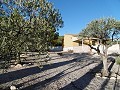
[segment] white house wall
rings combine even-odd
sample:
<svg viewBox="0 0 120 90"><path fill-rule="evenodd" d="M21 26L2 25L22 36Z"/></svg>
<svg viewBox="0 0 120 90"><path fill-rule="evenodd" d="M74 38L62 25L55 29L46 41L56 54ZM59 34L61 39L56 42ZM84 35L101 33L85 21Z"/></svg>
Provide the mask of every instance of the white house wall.
<svg viewBox="0 0 120 90"><path fill-rule="evenodd" d="M73 50L73 52L78 53L82 53L82 52L86 53L90 52L90 47L86 45L84 45L82 46L70 47L65 47L64 46L63 51L66 51Z"/></svg>
<svg viewBox="0 0 120 90"><path fill-rule="evenodd" d="M107 54L117 53L120 54L120 44L114 44L116 45L112 45L112 46L108 48ZM103 53L103 49L106 47L102 45L99 47L101 53ZM92 51L93 53L97 53L93 48ZM96 46L92 46L96 48L98 47Z"/></svg>
<svg viewBox="0 0 120 90"><path fill-rule="evenodd" d="M116 45L112 45L112 46L108 48L108 54L115 53L119 53L120 55L120 44L114 44Z"/></svg>
<svg viewBox="0 0 120 90"><path fill-rule="evenodd" d="M65 47L64 46L63 51L66 51L73 50L74 47Z"/></svg>
<svg viewBox="0 0 120 90"><path fill-rule="evenodd" d="M83 53L81 52L86 53L90 52L90 47L86 45L82 45L84 46L71 47L67 47L63 48L63 51L66 51L73 50L73 52L78 53ZM111 45L113 46L109 47L107 52L108 54L115 53L119 53L120 55L120 44L114 44L116 45ZM103 53L103 50L104 46L102 44L99 48L101 53ZM93 48L92 51L93 53L97 53ZM96 46L92 46L96 48L98 47Z"/></svg>

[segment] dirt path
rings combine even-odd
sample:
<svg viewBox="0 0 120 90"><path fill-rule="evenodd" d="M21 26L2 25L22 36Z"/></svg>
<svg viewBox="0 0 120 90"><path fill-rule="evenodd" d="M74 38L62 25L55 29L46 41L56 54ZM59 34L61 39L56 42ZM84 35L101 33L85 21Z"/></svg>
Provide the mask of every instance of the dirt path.
<svg viewBox="0 0 120 90"><path fill-rule="evenodd" d="M23 67L20 69L12 70L14 69L9 69L7 73L1 74L0 75L0 87L3 88L10 87L8 86L14 85L20 90L105 90L114 90L115 83L115 80L112 80L100 78L95 77L95 73L100 71L102 68L102 66L101 61L99 57L94 57L90 55L86 54L66 54L62 56L56 54L52 56L51 55L51 60L42 68L37 67L36 64L34 65ZM115 90L120 90L119 87L120 84L117 83L119 85L116 85L117 87Z"/></svg>

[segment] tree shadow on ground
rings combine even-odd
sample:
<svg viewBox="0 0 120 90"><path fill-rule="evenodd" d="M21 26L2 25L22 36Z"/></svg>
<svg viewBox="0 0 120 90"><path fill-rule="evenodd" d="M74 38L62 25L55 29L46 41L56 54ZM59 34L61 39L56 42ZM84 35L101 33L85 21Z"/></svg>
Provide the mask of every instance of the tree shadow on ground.
<svg viewBox="0 0 120 90"><path fill-rule="evenodd" d="M111 53L113 54L109 54L109 56L119 56L120 54L118 53Z"/></svg>
<svg viewBox="0 0 120 90"><path fill-rule="evenodd" d="M0 74L0 84L1 84L15 80L28 76L34 74L41 73L39 72L43 71L55 68L65 65L75 62L77 62L77 58L74 59L62 62L54 63L49 65L48 63L48 65L44 65L42 69L38 68L40 67L34 66L36 67L27 68L15 71L9 72L2 74ZM86 58L85 54L84 56L81 56L81 58L79 57L80 58L78 59Z"/></svg>
<svg viewBox="0 0 120 90"><path fill-rule="evenodd" d="M91 81L95 76L95 72L99 72L102 68L102 63L100 63L100 64L92 69L84 75L78 79L76 81L72 82L59 90L77 90L75 89L80 90L86 89L84 88L87 87L87 84L88 86Z"/></svg>
<svg viewBox="0 0 120 90"><path fill-rule="evenodd" d="M85 64L87 65L82 66L79 68L74 69L66 73L63 73L68 70L69 70L74 67L75 67L79 66L75 64L76 65L73 65L59 73L54 76L50 78L45 80L46 81L39 82L31 86L25 88L23 88L27 90L27 89L31 90L29 89L34 89L34 87L37 87L41 85L45 85L53 82L59 79L60 78L61 78L66 75L70 73L74 72L83 68L90 65L91 64L95 63L91 61L91 62ZM21 88L23 84L24 86L24 84L29 82L29 83L33 81L41 78L45 76L50 75L50 72L49 74L39 77L32 79L26 82L22 83L16 86L20 88L20 86ZM80 65L80 64L79 63L79 65Z"/></svg>
<svg viewBox="0 0 120 90"><path fill-rule="evenodd" d="M65 73L64 72L76 66L72 66L66 69L52 77L49 78L43 81L37 83L33 85L26 87L20 90L36 90L36 88L39 90L40 90L47 85L48 85L53 82L58 80L64 76L68 74L76 71L81 69L82 68L83 68L93 63L94 62L90 63L89 63L84 66L81 67L73 70L69 72ZM19 87L23 84L19 85L17 86ZM37 79L39 78L36 78L33 80ZM31 81L32 81L32 80L31 79ZM28 82L29 82L29 81L28 80ZM27 83L27 82L26 81L26 83Z"/></svg>
<svg viewBox="0 0 120 90"><path fill-rule="evenodd" d="M44 87L52 82L53 82L66 75L73 72L85 67L95 62L91 62L87 64L83 66L82 66L79 68L78 68L66 73L64 73L64 71L68 71L67 70L72 68L76 66L77 65L74 65L66 69L52 77L45 80L37 83L33 85L23 88L22 90L34 90L35 88L39 88L39 90L40 90L40 88ZM100 68L101 65L101 63L100 65L93 69L98 69L98 71L101 67ZM19 85L17 86L19 87L23 84ZM39 78L40 77L34 79L34 80ZM92 69L91 72L93 71ZM25 83L27 83L26 81ZM31 79L31 81L32 81L32 80ZM29 82L29 81L28 80L28 82Z"/></svg>
<svg viewBox="0 0 120 90"><path fill-rule="evenodd" d="M61 55L49 56L48 57L48 61L59 59L72 57L75 58L79 56L81 58L87 57L91 56L87 53L65 53ZM43 60L47 60L45 58L37 57L30 59L28 57L27 61L23 61L26 62L30 61L35 62L39 62L41 59L41 63Z"/></svg>
<svg viewBox="0 0 120 90"><path fill-rule="evenodd" d="M118 77L117 73L118 75L120 71L120 66L119 64L118 69L116 74L116 78L114 86L114 90L119 90L120 86L120 79L118 79L117 75Z"/></svg>
<svg viewBox="0 0 120 90"><path fill-rule="evenodd" d="M105 86L107 85L110 80L111 74L111 70L115 62L115 60L113 61L112 62L108 68L109 73L108 77L102 84L100 89L98 90L105 90Z"/></svg>
<svg viewBox="0 0 120 90"><path fill-rule="evenodd" d="M18 79L28 76L34 74L41 72L40 71L39 67L35 67L37 66L29 68L19 70L6 73L2 74L0 74L0 84L1 84L12 81Z"/></svg>

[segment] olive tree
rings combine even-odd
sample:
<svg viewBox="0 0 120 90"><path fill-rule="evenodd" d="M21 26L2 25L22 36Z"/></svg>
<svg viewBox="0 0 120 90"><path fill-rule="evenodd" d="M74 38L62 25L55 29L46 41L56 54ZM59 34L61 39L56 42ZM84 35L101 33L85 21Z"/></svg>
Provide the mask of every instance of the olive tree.
<svg viewBox="0 0 120 90"><path fill-rule="evenodd" d="M103 73L102 71L103 76L107 76L108 74L107 58L108 54L107 56L107 51L108 47L112 45L112 42L114 38L118 35L119 37L120 33L120 21L118 21L112 18L102 18L100 19L91 21L86 27L86 28L82 30L83 31L79 34L80 38L81 36L83 37L87 37L88 39L91 38L97 38L99 40L99 44L98 44L97 48L93 47L91 44L87 44L91 47L89 48L96 50L97 52L101 57L103 61ZM100 51L100 45L103 45L104 49L103 47L103 51Z"/></svg>
<svg viewBox="0 0 120 90"><path fill-rule="evenodd" d="M26 47L26 39L24 27L26 24L25 20L23 18L17 11L16 9L9 17L3 17L1 21L1 31L0 35L1 33L1 37L0 39L2 43L1 44L1 50L0 48L1 52L1 55L5 56L2 54L9 55L10 55L14 53L14 55L16 54L15 58L16 57L18 56L18 61L20 57L19 53L20 55L20 52L24 51Z"/></svg>
<svg viewBox="0 0 120 90"><path fill-rule="evenodd" d="M0 3L0 42L0 46L3 48L0 48L1 53L0 54L3 55L8 55L8 53L14 52L20 60L20 53L25 51L27 50L31 50L31 48L33 48L41 53L42 52L46 52L50 44L48 43L53 40L57 30L63 26L63 23L61 15L58 10L53 7L52 3L49 2L45 0L1 0Z"/></svg>

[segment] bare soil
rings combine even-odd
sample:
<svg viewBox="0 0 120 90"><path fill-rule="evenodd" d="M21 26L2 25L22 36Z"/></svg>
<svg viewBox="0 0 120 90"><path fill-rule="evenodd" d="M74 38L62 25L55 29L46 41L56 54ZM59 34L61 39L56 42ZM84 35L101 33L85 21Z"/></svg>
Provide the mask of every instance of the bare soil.
<svg viewBox="0 0 120 90"><path fill-rule="evenodd" d="M30 56L24 60L24 65L23 63L22 68L19 64L18 67L17 67L13 65L9 68L7 69L5 73L2 72L2 68L0 71L0 90L9 90L10 86L13 85L17 87L18 89L19 90L120 90L120 80L118 79L111 79L107 78L95 77L96 73L101 72L102 68L102 61L101 61L99 56L91 55L84 53L63 53L65 54L50 53L50 58L52 58L45 61L47 62L39 63L42 59L35 56ZM112 70L113 64L109 62L109 70ZM43 65L43 67L39 67L40 65L41 64Z"/></svg>

